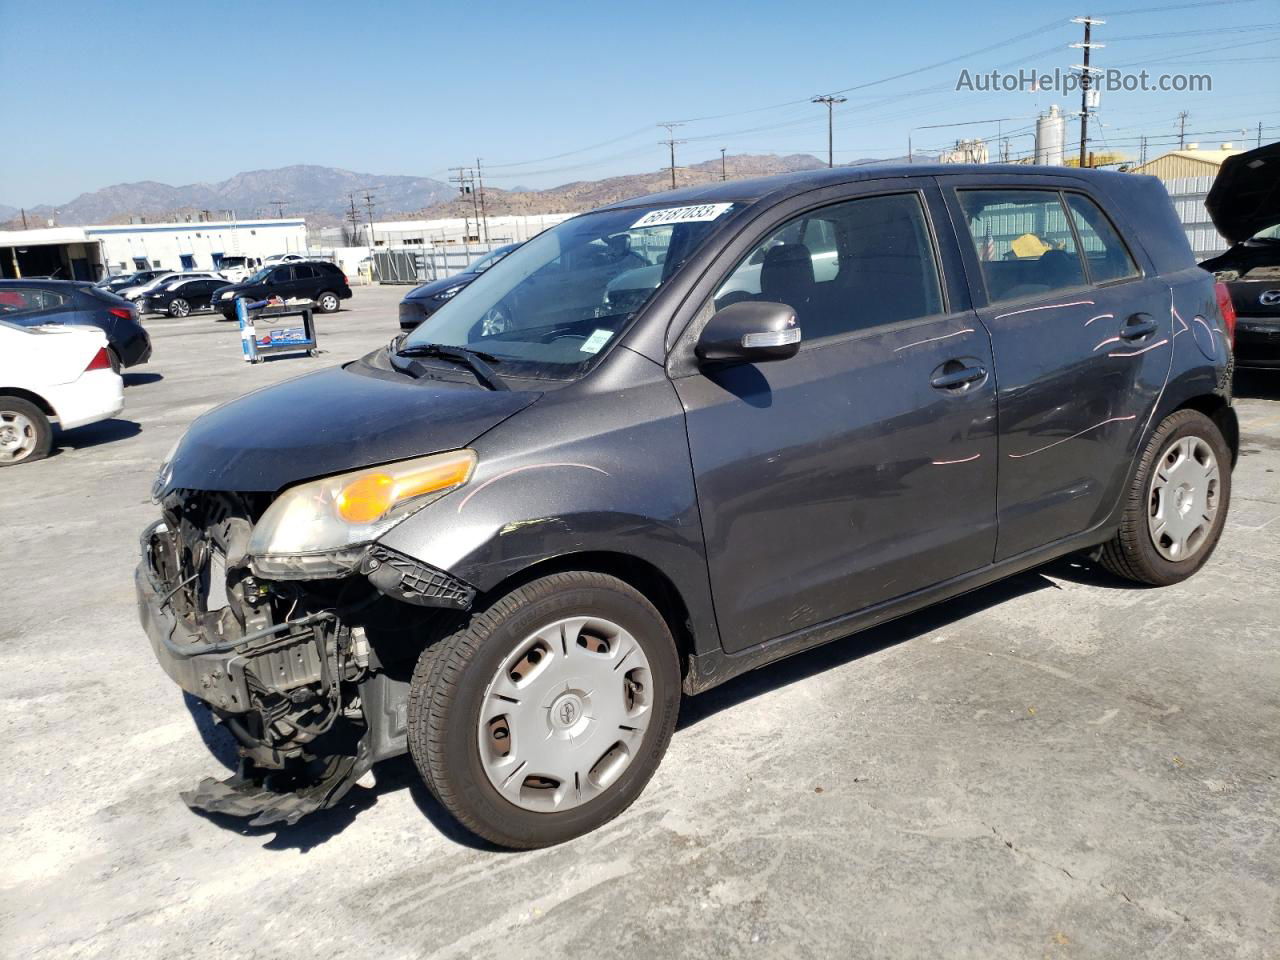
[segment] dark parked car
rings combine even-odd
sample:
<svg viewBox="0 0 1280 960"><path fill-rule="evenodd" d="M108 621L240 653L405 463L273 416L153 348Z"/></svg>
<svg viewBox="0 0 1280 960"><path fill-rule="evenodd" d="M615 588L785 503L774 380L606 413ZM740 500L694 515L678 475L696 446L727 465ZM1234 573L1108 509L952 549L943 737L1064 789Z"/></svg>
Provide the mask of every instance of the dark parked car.
<svg viewBox="0 0 1280 960"><path fill-rule="evenodd" d="M93 325L103 330L108 340L108 348L113 370L142 364L150 358L152 348L149 335L139 322L137 311L133 304L88 282L48 280L0 279L0 319L21 326L37 326L45 324Z"/></svg>
<svg viewBox="0 0 1280 960"><path fill-rule="evenodd" d="M114 293L125 288L144 284L163 274L171 271L157 269L150 269L128 274L113 275L105 277L98 281L95 286L108 292Z"/></svg>
<svg viewBox="0 0 1280 960"><path fill-rule="evenodd" d="M1233 245L1224 253L1200 264L1214 273L1224 282L1236 315L1236 361L1239 366L1280 368L1280 187L1280 142L1226 158L1205 202L1217 230Z"/></svg>
<svg viewBox="0 0 1280 960"><path fill-rule="evenodd" d="M407 294L399 306L399 322L402 330L410 331L483 273L518 247L518 243L501 246L475 260L460 273L416 287Z"/></svg>
<svg viewBox="0 0 1280 960"><path fill-rule="evenodd" d="M1226 520L1239 436L1228 384L1230 344L1210 276L1198 268L1164 189L1155 178L1067 168L919 166L843 168L694 187L617 204L565 221L526 243L408 334L356 361L249 394L197 419L161 468L153 489L162 517L146 531L136 581L141 619L163 670L225 722L240 744L239 773L183 795L194 808L289 822L339 799L375 762L409 751L433 794L466 827L498 844L527 848L562 841L608 822L636 798L661 761L683 700L739 674L1076 551L1090 551L1114 574L1144 584L1176 584L1210 557Z"/></svg>
<svg viewBox="0 0 1280 960"><path fill-rule="evenodd" d="M180 279L167 283L139 300L138 305L140 313L164 313L177 318L185 317L194 311L214 310L212 299L215 293L228 287L223 278L201 279Z"/></svg>
<svg viewBox="0 0 1280 960"><path fill-rule="evenodd" d="M222 286L214 294L214 306L228 319L235 319L234 300L241 298L257 301L271 297L312 299L320 312L331 313L338 310L342 299L349 299L352 294L345 275L335 264L324 261L308 261L264 267L242 283Z"/></svg>

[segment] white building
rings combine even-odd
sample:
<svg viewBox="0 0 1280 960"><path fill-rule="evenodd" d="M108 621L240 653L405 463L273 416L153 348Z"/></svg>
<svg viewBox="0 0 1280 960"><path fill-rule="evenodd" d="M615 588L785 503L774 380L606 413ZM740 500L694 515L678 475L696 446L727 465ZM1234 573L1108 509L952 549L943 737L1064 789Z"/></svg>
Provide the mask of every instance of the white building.
<svg viewBox="0 0 1280 960"><path fill-rule="evenodd" d="M372 247L392 247L485 242L487 225L487 242L494 246L514 242L522 242L550 227L578 214L575 213L489 216L480 221L470 218L374 222L363 226L366 242Z"/></svg>
<svg viewBox="0 0 1280 960"><path fill-rule="evenodd" d="M224 257L241 256L260 258L279 253L304 252L307 248L306 222L302 218L229 221L206 221L48 228L32 230L0 231L0 277L52 276L58 279L96 280L106 273L123 273L149 268L183 270L216 269Z"/></svg>

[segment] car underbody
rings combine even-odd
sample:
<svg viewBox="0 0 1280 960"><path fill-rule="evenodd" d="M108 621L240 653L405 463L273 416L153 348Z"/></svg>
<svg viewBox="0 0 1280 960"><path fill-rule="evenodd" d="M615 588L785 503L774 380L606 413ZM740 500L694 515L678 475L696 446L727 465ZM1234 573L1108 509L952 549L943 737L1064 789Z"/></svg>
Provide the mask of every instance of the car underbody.
<svg viewBox="0 0 1280 960"><path fill-rule="evenodd" d="M406 752L408 678L424 645L447 632L476 596L473 588L451 576L375 544L362 550L344 575L310 579L267 579L257 575L246 552L253 523L269 503L269 496L175 490L162 500L163 517L144 532L136 583L141 618L162 667L182 689L205 705L238 742L239 768L228 780L205 779L182 798L196 810L254 818L252 824L293 823L308 813L334 805L376 762Z"/></svg>

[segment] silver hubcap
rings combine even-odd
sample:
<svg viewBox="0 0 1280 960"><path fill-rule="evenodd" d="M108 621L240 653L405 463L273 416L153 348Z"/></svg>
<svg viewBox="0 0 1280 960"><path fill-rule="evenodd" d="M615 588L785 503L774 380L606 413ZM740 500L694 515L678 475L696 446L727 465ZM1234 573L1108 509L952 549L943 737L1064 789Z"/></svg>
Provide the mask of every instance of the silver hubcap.
<svg viewBox="0 0 1280 960"><path fill-rule="evenodd" d="M1176 562L1190 559L1204 546L1219 508L1220 473L1217 461L1209 444L1199 437L1189 436L1176 441L1167 448L1157 463L1149 494L1148 524L1151 537L1158 552L1167 560Z"/></svg>
<svg viewBox="0 0 1280 960"><path fill-rule="evenodd" d="M184 317L188 314L189 310L187 303L185 301L180 300L173 302L173 313L179 317Z"/></svg>
<svg viewBox="0 0 1280 960"><path fill-rule="evenodd" d="M37 436L35 425L28 417L14 411L0 410L0 459L11 462L20 461L30 455L35 448Z"/></svg>
<svg viewBox="0 0 1280 960"><path fill-rule="evenodd" d="M327 312L330 312L337 309L337 301L335 297L331 295L327 295L321 298L321 308Z"/></svg>
<svg viewBox="0 0 1280 960"><path fill-rule="evenodd" d="M491 784L510 802L529 811L548 812L566 810L590 801L613 786L638 752L651 717L653 689L649 661L633 636L615 623L596 617L576 617L553 622L521 641L504 660L484 692L478 726L480 757Z"/></svg>

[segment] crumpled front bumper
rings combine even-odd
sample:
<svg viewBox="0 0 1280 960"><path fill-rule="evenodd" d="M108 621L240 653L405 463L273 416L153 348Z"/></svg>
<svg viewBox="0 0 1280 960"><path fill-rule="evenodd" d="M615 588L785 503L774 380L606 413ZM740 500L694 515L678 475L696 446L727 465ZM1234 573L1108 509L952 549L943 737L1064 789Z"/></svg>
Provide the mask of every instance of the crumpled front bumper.
<svg viewBox="0 0 1280 960"><path fill-rule="evenodd" d="M135 588L140 621L147 635L157 661L166 674L183 690L211 704L230 712L243 712L250 709L250 699L244 673L243 658L233 651L184 657L175 652L174 648L183 644L193 645L205 643L204 638L181 623L171 608L163 602L165 598L145 552L135 571Z"/></svg>

